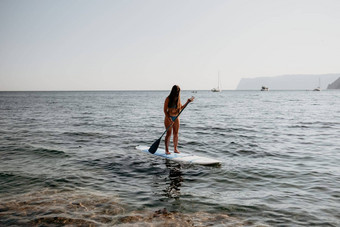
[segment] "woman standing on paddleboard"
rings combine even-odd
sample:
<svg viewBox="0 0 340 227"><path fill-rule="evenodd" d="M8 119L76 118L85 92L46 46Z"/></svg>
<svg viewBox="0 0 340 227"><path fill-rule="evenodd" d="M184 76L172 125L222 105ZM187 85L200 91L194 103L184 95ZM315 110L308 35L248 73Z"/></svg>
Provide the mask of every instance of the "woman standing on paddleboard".
<svg viewBox="0 0 340 227"><path fill-rule="evenodd" d="M176 119L176 117L180 112L183 108L185 108L188 104L194 100L194 96L187 100L187 101L183 106L181 105L180 96L180 88L178 85L174 85L169 95L165 100L164 107L165 118L164 120L165 128L168 128L173 122L173 126L167 131L165 139L165 153L167 154L171 154L169 151L169 146L171 134L173 133L174 153L180 153L177 148L178 142L178 135L180 124L179 118Z"/></svg>

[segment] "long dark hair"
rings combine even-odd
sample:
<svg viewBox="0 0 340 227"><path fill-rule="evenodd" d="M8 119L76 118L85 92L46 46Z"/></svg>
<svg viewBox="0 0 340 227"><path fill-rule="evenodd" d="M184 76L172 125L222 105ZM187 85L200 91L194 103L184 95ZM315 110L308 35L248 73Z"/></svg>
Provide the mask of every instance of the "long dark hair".
<svg viewBox="0 0 340 227"><path fill-rule="evenodd" d="M180 87L178 85L174 85L172 88L172 89L168 97L169 99L168 108L174 108L178 109L181 108L180 95Z"/></svg>

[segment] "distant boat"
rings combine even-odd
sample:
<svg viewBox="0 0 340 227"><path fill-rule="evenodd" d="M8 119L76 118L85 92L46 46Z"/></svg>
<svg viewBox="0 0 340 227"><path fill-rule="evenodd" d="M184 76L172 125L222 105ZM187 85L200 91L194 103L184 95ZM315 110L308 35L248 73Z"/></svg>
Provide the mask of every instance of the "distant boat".
<svg viewBox="0 0 340 227"><path fill-rule="evenodd" d="M217 88L214 88L210 90L213 92L221 92L220 79L220 74L218 71L218 84Z"/></svg>
<svg viewBox="0 0 340 227"><path fill-rule="evenodd" d="M261 91L268 91L270 89L268 87L262 86Z"/></svg>
<svg viewBox="0 0 340 227"><path fill-rule="evenodd" d="M320 78L319 79L319 86L312 91L321 91Z"/></svg>

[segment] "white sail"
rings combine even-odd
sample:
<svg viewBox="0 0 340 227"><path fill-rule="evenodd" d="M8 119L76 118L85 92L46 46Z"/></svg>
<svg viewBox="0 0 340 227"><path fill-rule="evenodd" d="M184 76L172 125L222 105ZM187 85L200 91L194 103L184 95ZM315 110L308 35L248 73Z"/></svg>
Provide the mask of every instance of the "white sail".
<svg viewBox="0 0 340 227"><path fill-rule="evenodd" d="M214 88L210 90L213 92L221 92L220 78L220 74L218 71L218 84L217 88Z"/></svg>
<svg viewBox="0 0 340 227"><path fill-rule="evenodd" d="M320 78L319 79L319 86L312 91L321 91L321 87Z"/></svg>

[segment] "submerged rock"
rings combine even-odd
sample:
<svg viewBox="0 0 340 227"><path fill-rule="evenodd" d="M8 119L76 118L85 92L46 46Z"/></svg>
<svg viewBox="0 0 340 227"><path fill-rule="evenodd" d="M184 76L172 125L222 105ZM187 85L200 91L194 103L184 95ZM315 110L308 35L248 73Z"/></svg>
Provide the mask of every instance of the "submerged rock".
<svg viewBox="0 0 340 227"><path fill-rule="evenodd" d="M69 191L45 190L32 193L28 193L3 199L1 199L0 206L0 226L16 225L17 226L61 226L65 225L70 226L164 226L179 226L183 227L188 226L250 226L253 224L223 213L211 213L205 212L183 213L173 211L169 211L165 208L156 211L142 210L127 212L126 206L121 204L115 196L104 195L99 193L80 191Z"/></svg>

